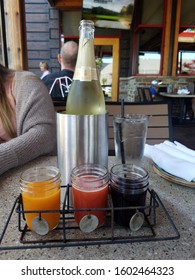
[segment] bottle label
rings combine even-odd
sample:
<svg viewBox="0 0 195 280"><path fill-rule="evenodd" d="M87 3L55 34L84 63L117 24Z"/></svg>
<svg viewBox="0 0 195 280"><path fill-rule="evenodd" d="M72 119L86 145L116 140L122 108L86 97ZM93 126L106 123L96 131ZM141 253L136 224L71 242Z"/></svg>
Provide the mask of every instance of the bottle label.
<svg viewBox="0 0 195 280"><path fill-rule="evenodd" d="M79 67L81 68L76 68L74 74L74 80L87 81L98 80L97 76L97 72L96 68L86 67Z"/></svg>

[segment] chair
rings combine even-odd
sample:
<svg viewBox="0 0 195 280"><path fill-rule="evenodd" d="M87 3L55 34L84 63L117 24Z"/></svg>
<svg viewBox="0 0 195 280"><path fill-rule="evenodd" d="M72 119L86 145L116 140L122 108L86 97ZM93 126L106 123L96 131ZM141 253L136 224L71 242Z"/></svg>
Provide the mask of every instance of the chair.
<svg viewBox="0 0 195 280"><path fill-rule="evenodd" d="M145 101L148 102L153 102L153 100L151 96L149 88L143 88L144 95L145 97Z"/></svg>
<svg viewBox="0 0 195 280"><path fill-rule="evenodd" d="M60 90L60 94L64 100L65 96L66 97L69 91L72 80L70 77L66 76L62 77L60 77L55 79L50 89L49 93L51 96L52 98L52 96L56 97L54 93L52 92L54 92L56 88L54 87L58 87L57 88L58 93Z"/></svg>
<svg viewBox="0 0 195 280"><path fill-rule="evenodd" d="M154 144L158 144L166 140L173 141L172 122L171 115L171 107L169 102L147 103L136 103L124 102L124 108L125 114L144 114L149 117L149 121L147 135L146 143L153 145ZM114 116L121 114L121 102L112 102L106 101L106 108L108 115L108 143L109 155L115 155L114 146L114 135L113 120ZM57 102L56 105L54 102L55 109L56 111L65 110L65 102L61 103Z"/></svg>
<svg viewBox="0 0 195 280"><path fill-rule="evenodd" d="M145 102L145 97L143 92L143 88L141 87L137 87L137 88L139 99L141 103L144 102Z"/></svg>
<svg viewBox="0 0 195 280"><path fill-rule="evenodd" d="M146 143L151 144L157 144L169 139L171 142L173 139L172 127L171 112L170 104L166 102L156 103L129 103L124 102L124 108L125 114L144 114L149 117L149 121L147 135ZM109 155L114 155L114 136L113 121L113 117L121 114L121 102L106 102L106 107L108 114L108 139Z"/></svg>

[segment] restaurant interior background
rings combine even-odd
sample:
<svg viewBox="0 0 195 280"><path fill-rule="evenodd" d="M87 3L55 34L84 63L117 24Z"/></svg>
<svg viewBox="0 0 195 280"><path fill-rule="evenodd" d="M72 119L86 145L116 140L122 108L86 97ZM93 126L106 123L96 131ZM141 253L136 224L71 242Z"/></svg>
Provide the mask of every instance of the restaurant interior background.
<svg viewBox="0 0 195 280"><path fill-rule="evenodd" d="M194 83L195 79L194 67L195 57L195 38L194 34L195 26L195 19L194 15L195 5L195 1L187 0L137 0L131 1L134 5L131 21L130 29L96 28L95 33L97 44L97 57L103 56L107 60L109 65L102 70L108 77L106 82L101 81L103 86L109 89L111 85L106 83L112 83L111 94L112 101L123 99L133 102L135 99L135 86L148 86L153 79L162 80L165 87L171 82L180 82L183 84ZM44 61L48 62L51 72L58 71L61 67L56 59L62 43L66 40L78 40L78 29L79 23L82 18L82 0L0 0L0 62L14 69L25 69L33 72L40 76L39 62ZM190 147L195 149L195 143L191 127L181 127L173 126L175 138ZM101 0L96 0L93 2L105 2Z"/></svg>
<svg viewBox="0 0 195 280"><path fill-rule="evenodd" d="M195 2L190 0L161 0L157 1L153 0L128 0L134 7L132 14L130 29L100 28L96 27L95 36L98 41L96 51L96 55L102 59L107 64L101 65L107 69L101 69L106 76L101 82L103 86L111 86L111 99L115 101L119 100L121 96L129 101L133 101L132 96L135 84L149 84L152 79L158 79L163 81L165 86L171 81L176 79L182 82L194 81L195 72L194 68L195 54L195 20L194 16ZM0 60L7 65L16 69L27 69L35 73L40 76L39 62L42 60L47 61L52 72L61 69L56 58L62 43L67 40L78 40L78 29L79 23L82 18L82 0L21 0L12 0L8 1L2 0L0 2L1 7ZM101 6L103 2L115 2L113 1L91 0Z"/></svg>
<svg viewBox="0 0 195 280"><path fill-rule="evenodd" d="M137 96L136 87L141 86L149 86L151 81L155 79L163 81L162 87L166 88L171 83L179 83L182 85L189 84L193 86L195 79L194 67L195 57L195 20L194 16L195 2L190 0L127 0L128 3L134 4L132 14L130 18L130 29L102 28L95 27L95 36L96 52L97 58L101 58L101 72L107 76L100 79L102 86L112 101L119 101L122 99L132 102L137 101ZM1 11L0 16L0 61L11 68L20 69L25 69L33 72L40 76L39 61L47 61L52 72L60 70L60 67L57 58L62 43L67 40L78 40L78 29L79 23L82 18L82 10L83 0L78 0L0 0L0 7ZM182 141L192 148L195 148L194 143L193 134L190 126L182 130L174 126L174 134L178 135L177 139ZM98 0L94 0L98 5L107 1Z"/></svg>

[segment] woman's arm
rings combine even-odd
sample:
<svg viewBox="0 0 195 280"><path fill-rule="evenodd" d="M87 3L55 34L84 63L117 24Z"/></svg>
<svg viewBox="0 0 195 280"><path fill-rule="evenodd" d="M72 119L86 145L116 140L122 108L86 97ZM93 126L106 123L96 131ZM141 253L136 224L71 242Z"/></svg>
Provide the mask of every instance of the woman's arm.
<svg viewBox="0 0 195 280"><path fill-rule="evenodd" d="M52 101L44 84L36 75L28 72L20 72L16 74L15 90L16 104L17 137L7 142L0 145L0 174L1 174L10 169L16 167L34 159L39 156L51 153L56 149L56 117Z"/></svg>

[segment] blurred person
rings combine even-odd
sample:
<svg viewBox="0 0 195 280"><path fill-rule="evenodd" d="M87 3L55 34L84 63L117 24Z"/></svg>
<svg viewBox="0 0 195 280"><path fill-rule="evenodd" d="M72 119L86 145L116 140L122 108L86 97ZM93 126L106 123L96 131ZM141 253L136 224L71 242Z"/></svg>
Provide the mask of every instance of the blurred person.
<svg viewBox="0 0 195 280"><path fill-rule="evenodd" d="M55 113L52 101L48 94L48 90L38 76L28 71L17 71L9 69L0 64L0 174L1 174L12 168L22 165L42 155L51 154L56 153L56 126Z"/></svg>
<svg viewBox="0 0 195 280"><path fill-rule="evenodd" d="M195 59L191 60L193 61L188 62L184 62L183 66L186 68L187 68L187 69L186 73L190 75L195 75Z"/></svg>
<svg viewBox="0 0 195 280"><path fill-rule="evenodd" d="M70 78L69 79L68 85L70 86L74 73L75 69L78 51L78 45L76 42L72 41L68 41L63 45L61 49L60 54L58 54L58 62L60 63L61 67L61 71L55 72L50 74L43 78L43 81L47 87L49 92L52 87L52 90L50 94L52 98L56 98L63 99L62 94L60 88L59 82L56 82L56 78L66 77ZM67 96L67 90L65 93L65 99Z"/></svg>
<svg viewBox="0 0 195 280"><path fill-rule="evenodd" d="M150 94L152 98L155 98L155 96L158 92L158 82L155 80L154 79L151 83L150 87L149 88Z"/></svg>
<svg viewBox="0 0 195 280"><path fill-rule="evenodd" d="M149 86L149 91L152 99L153 101L157 100L155 101L159 101L163 99L159 94L158 91L159 93L159 85L163 83L161 82L159 82L155 80L154 79L151 83L150 88Z"/></svg>
<svg viewBox="0 0 195 280"><path fill-rule="evenodd" d="M49 66L47 62L45 62L41 61L39 64L40 69L42 73L41 77L39 78L42 79L47 75L51 73L49 70Z"/></svg>

